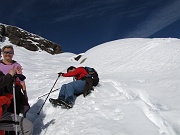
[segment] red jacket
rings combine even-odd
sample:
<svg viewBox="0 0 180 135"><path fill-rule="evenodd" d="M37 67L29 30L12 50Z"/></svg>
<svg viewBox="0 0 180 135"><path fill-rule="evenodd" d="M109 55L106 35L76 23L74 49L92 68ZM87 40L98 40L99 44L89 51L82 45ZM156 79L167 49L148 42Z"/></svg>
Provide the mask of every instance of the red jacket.
<svg viewBox="0 0 180 135"><path fill-rule="evenodd" d="M77 79L75 80L80 80L81 79L87 75L88 75L87 71L82 67L80 67L76 68L73 72L64 73L63 76L64 77L74 77Z"/></svg>

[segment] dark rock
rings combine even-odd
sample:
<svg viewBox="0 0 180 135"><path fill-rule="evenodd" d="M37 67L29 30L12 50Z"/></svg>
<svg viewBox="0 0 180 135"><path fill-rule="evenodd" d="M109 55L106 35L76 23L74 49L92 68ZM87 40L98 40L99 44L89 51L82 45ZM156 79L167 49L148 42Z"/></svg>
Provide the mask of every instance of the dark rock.
<svg viewBox="0 0 180 135"><path fill-rule="evenodd" d="M4 41L3 40L3 36L5 36L5 26L1 24L0 25L0 42Z"/></svg>
<svg viewBox="0 0 180 135"><path fill-rule="evenodd" d="M75 61L78 61L82 56L83 55L79 55L73 59L77 60Z"/></svg>
<svg viewBox="0 0 180 135"><path fill-rule="evenodd" d="M48 40L43 38L39 36L26 31L17 27L8 25L4 25L5 27L5 33L1 36L5 36L8 37L11 43L17 45L17 46L21 46L31 51L36 51L43 50L51 54L57 54L62 53L62 49L60 45Z"/></svg>

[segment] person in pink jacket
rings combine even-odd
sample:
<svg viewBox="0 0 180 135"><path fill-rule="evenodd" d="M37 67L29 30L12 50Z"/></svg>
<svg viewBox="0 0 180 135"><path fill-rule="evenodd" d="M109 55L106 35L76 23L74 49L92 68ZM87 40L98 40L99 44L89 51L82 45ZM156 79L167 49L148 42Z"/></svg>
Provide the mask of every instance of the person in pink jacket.
<svg viewBox="0 0 180 135"><path fill-rule="evenodd" d="M1 70L4 74L5 76L9 71L10 69L15 68L13 69L17 70L17 74L22 74L22 66L14 60L12 59L14 55L14 49L12 45L7 45L3 47L2 50L3 59L1 60L0 61L0 72ZM17 100L16 106L17 114L18 114L22 113L24 116L24 118L27 111L28 111L30 107L28 103L28 97L27 95L25 81L20 81L20 80L17 76L16 78L16 83L15 87L16 91L16 102ZM14 113L13 99L7 111ZM23 93L21 91L22 89Z"/></svg>
<svg viewBox="0 0 180 135"><path fill-rule="evenodd" d="M14 112L8 112L8 109L13 99L13 83L16 77L19 76L19 79L23 80L22 76L23 76L22 74L18 74L19 72L19 70L14 67L13 68L8 71L7 70L6 76L1 70L0 73L0 135L14 135L16 130L17 132L21 135L32 135L33 133L33 126L32 122L21 116L16 115ZM14 120L15 116L17 117L17 121ZM1 57L1 48L0 50L0 59ZM17 125L17 130L15 127L15 125Z"/></svg>

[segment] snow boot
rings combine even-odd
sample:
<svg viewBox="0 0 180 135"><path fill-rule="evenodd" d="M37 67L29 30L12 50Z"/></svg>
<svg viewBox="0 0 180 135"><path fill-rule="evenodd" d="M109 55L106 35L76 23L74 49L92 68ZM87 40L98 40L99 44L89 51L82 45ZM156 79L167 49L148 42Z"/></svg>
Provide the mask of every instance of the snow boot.
<svg viewBox="0 0 180 135"><path fill-rule="evenodd" d="M67 108L72 108L73 106L73 102L69 101L65 101L64 104L66 107Z"/></svg>
<svg viewBox="0 0 180 135"><path fill-rule="evenodd" d="M49 101L54 107L59 106L61 106L62 105L61 100L57 99L54 99L50 98Z"/></svg>

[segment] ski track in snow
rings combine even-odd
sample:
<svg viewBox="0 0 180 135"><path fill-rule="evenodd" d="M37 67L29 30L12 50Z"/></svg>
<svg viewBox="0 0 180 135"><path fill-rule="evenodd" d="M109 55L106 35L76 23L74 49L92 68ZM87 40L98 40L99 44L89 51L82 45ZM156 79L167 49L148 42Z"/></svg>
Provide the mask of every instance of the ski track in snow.
<svg viewBox="0 0 180 135"><path fill-rule="evenodd" d="M104 83L109 83L118 91L123 94L126 99L130 101L133 100L134 102L133 103L146 115L148 119L158 127L161 134L164 133L166 133L168 135L176 135L178 134L174 127L164 118L161 116L160 112L163 111L168 111L169 109L169 107L168 107L149 97L148 93L144 92L144 94L142 91L138 91L134 92L134 93L122 88L120 82L118 82L110 80L103 80ZM135 99L137 101L134 101Z"/></svg>

